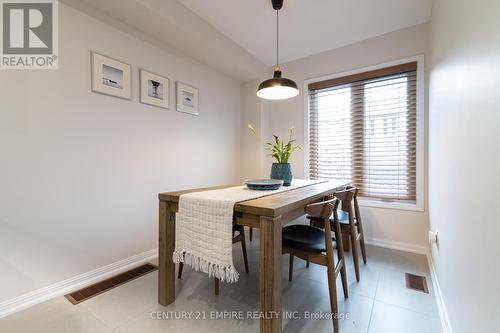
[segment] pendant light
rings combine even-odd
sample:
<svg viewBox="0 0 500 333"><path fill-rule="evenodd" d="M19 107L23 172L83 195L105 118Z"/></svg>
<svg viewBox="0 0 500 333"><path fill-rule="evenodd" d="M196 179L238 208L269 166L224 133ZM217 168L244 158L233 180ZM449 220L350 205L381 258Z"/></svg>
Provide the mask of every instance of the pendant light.
<svg viewBox="0 0 500 333"><path fill-rule="evenodd" d="M291 98L297 96L299 92L297 85L294 81L286 78L283 79L281 70L279 66L279 11L283 5L283 0L271 0L273 7L276 11L277 26L276 33L276 65L274 69L274 74L273 78L264 81L258 86L257 96L263 99L270 100L281 100Z"/></svg>

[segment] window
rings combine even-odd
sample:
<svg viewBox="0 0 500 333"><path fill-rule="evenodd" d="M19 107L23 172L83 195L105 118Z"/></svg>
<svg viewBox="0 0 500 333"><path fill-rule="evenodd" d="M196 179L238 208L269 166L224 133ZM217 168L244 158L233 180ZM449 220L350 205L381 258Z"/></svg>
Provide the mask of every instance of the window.
<svg viewBox="0 0 500 333"><path fill-rule="evenodd" d="M309 176L313 179L326 179L349 180L359 188L361 197L375 200L411 204L416 204L417 194L417 61L312 83L308 84L309 94Z"/></svg>

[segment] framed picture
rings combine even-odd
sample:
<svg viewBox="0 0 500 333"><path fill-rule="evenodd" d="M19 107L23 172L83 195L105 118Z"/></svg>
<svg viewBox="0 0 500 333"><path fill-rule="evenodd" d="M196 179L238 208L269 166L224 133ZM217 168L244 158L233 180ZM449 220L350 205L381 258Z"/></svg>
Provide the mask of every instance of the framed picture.
<svg viewBox="0 0 500 333"><path fill-rule="evenodd" d="M91 52L92 66L92 91L94 92L113 96L126 99L131 99L131 66L125 63L97 53L95 52Z"/></svg>
<svg viewBox="0 0 500 333"><path fill-rule="evenodd" d="M169 109L169 79L149 72L145 70L141 69L140 72L140 102L146 104L164 108Z"/></svg>
<svg viewBox="0 0 500 333"><path fill-rule="evenodd" d="M176 88L177 96L176 101L177 107L177 111L191 114L195 115L199 115L199 96L198 89L194 87L184 84L180 82L176 82Z"/></svg>

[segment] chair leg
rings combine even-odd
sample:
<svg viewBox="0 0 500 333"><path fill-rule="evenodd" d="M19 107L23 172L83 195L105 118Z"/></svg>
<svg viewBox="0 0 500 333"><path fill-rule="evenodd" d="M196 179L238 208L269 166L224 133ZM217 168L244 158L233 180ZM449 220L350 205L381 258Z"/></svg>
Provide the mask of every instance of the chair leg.
<svg viewBox="0 0 500 333"><path fill-rule="evenodd" d="M348 298L348 285L347 281L346 264L345 258L342 255L342 259L339 258L339 261L342 260L342 267L340 272L341 274L341 278L343 290L344 298Z"/></svg>
<svg viewBox="0 0 500 333"><path fill-rule="evenodd" d="M253 239L253 229L251 226L249 229L249 239L251 243Z"/></svg>
<svg viewBox="0 0 500 333"><path fill-rule="evenodd" d="M313 220L309 220L309 225L312 226L316 226ZM306 260L306 268L309 268L310 264L309 260Z"/></svg>
<svg viewBox="0 0 500 333"><path fill-rule="evenodd" d="M181 261L179 264L178 277L178 279L181 279L183 270L183 264Z"/></svg>
<svg viewBox="0 0 500 333"><path fill-rule="evenodd" d="M241 235L241 243L243 255L244 260L245 270L248 275L249 272L248 259L247 255L246 244L244 228L242 228Z"/></svg>
<svg viewBox="0 0 500 333"><path fill-rule="evenodd" d="M220 280L217 278L215 278L214 281L214 291L215 295L219 295L220 284Z"/></svg>
<svg viewBox="0 0 500 333"><path fill-rule="evenodd" d="M334 329L334 332L337 333L339 332L338 309L337 297L336 284L335 269L333 263L333 261L329 262L327 267L328 281L329 293L331 308L332 317Z"/></svg>
<svg viewBox="0 0 500 333"><path fill-rule="evenodd" d="M357 243L356 238L356 233L352 232L351 231L350 238L351 248L355 272L357 282L359 282L360 278L359 264L358 251Z"/></svg>
<svg viewBox="0 0 500 333"><path fill-rule="evenodd" d="M344 298L348 298L348 288L347 277L346 264L343 240L342 242L338 242L337 255L339 264L340 262L342 263L342 267L340 271L343 290ZM340 237L341 241L344 237Z"/></svg>
<svg viewBox="0 0 500 333"><path fill-rule="evenodd" d="M293 278L293 270L294 258L293 254L290 253L289 256L290 256L289 259L289 281L291 282Z"/></svg>
<svg viewBox="0 0 500 333"><path fill-rule="evenodd" d="M360 246L362 254L362 256L364 264L368 263L367 262L366 250L364 238L364 235L362 235L360 239Z"/></svg>
<svg viewBox="0 0 500 333"><path fill-rule="evenodd" d="M344 251L346 252L350 252L351 250L350 240L350 236L349 233L345 233L341 236L343 237Z"/></svg>

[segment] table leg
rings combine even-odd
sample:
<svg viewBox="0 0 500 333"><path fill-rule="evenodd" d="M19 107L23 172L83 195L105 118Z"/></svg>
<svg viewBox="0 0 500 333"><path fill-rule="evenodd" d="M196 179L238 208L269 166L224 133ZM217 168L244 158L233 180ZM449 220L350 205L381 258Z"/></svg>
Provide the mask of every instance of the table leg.
<svg viewBox="0 0 500 333"><path fill-rule="evenodd" d="M164 201L160 201L159 208L159 259L158 264L159 268L158 281L158 301L160 304L165 306L174 302L175 300L175 265L173 262L172 257L175 247L175 213L171 211L169 203Z"/></svg>
<svg viewBox="0 0 500 333"><path fill-rule="evenodd" d="M260 333L273 333L282 332L282 306L281 302L282 290L281 282L282 278L282 267L281 263L282 253L282 230L279 218L274 219L261 216L260 221L260 303L262 319L260 321Z"/></svg>

